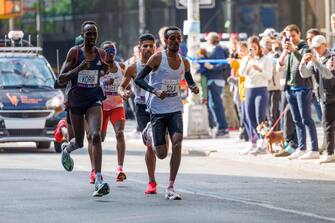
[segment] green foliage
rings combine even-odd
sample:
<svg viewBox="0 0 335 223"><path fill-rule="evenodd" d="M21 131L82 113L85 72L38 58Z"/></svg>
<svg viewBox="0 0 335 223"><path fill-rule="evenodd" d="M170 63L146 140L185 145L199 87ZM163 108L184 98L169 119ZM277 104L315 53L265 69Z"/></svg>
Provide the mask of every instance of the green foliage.
<svg viewBox="0 0 335 223"><path fill-rule="evenodd" d="M50 7L49 8L45 8L44 12L44 16L63 16L72 15L72 4L71 0L58 0L57 2Z"/></svg>

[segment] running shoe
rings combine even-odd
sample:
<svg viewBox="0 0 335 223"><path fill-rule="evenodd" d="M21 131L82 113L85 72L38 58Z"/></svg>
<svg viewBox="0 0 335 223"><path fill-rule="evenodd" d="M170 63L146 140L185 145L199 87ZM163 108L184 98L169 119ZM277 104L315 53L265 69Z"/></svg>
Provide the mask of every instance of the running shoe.
<svg viewBox="0 0 335 223"><path fill-rule="evenodd" d="M63 166L65 170L69 172L73 170L74 164L74 162L70 155L71 154L66 151L67 146L70 146L70 144L64 143L62 145L61 160L62 166Z"/></svg>
<svg viewBox="0 0 335 223"><path fill-rule="evenodd" d="M110 188L108 184L109 183L99 183L101 184L95 183L95 189L92 196L95 197L101 197L110 193Z"/></svg>
<svg viewBox="0 0 335 223"><path fill-rule="evenodd" d="M165 197L167 200L182 200L181 195L175 192L173 188L170 188L166 190Z"/></svg>
<svg viewBox="0 0 335 223"><path fill-rule="evenodd" d="M63 141L63 137L64 137L62 132L61 129L65 127L66 129L66 121L64 120L60 120L58 124L57 125L56 130L55 128L54 134L55 140L59 143L61 143Z"/></svg>
<svg viewBox="0 0 335 223"><path fill-rule="evenodd" d="M142 132L143 141L144 141L147 146L151 146L152 144L152 136L151 138L152 127L150 122L148 122L147 125Z"/></svg>
<svg viewBox="0 0 335 223"><path fill-rule="evenodd" d="M149 182L147 188L145 192L145 194L157 194L157 183L155 182Z"/></svg>
<svg viewBox="0 0 335 223"><path fill-rule="evenodd" d="M119 167L119 169L118 167L115 173L117 183L118 182L122 182L127 179L126 175L122 168Z"/></svg>
<svg viewBox="0 0 335 223"><path fill-rule="evenodd" d="M92 169L90 173L90 184L94 184L95 182L96 177L96 173L94 169Z"/></svg>

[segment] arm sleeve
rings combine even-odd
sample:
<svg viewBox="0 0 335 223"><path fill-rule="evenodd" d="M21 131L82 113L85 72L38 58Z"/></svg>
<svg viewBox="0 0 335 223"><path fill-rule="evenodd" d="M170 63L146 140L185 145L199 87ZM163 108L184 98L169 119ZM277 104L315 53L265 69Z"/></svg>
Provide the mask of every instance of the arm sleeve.
<svg viewBox="0 0 335 223"><path fill-rule="evenodd" d="M140 87L149 92L154 93L154 90L156 90L145 81L145 77L149 75L152 70L152 68L148 65L147 64L144 68L138 75L135 79L135 83Z"/></svg>
<svg viewBox="0 0 335 223"><path fill-rule="evenodd" d="M189 86L190 87L195 85L195 83L191 74L190 71L186 71L185 73L185 77L186 81Z"/></svg>

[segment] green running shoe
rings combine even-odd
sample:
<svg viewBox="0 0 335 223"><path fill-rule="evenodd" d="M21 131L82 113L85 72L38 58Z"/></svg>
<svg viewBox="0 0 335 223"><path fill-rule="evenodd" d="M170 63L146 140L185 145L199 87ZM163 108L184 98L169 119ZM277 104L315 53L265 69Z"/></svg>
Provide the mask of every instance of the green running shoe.
<svg viewBox="0 0 335 223"><path fill-rule="evenodd" d="M66 171L70 172L72 171L74 166L74 162L69 153L67 152L65 152L65 148L70 144L63 144L62 146L61 161L62 165Z"/></svg>
<svg viewBox="0 0 335 223"><path fill-rule="evenodd" d="M92 196L95 197L101 197L110 193L110 189L108 183L104 183L98 184L96 182L95 187L95 191L94 191Z"/></svg>

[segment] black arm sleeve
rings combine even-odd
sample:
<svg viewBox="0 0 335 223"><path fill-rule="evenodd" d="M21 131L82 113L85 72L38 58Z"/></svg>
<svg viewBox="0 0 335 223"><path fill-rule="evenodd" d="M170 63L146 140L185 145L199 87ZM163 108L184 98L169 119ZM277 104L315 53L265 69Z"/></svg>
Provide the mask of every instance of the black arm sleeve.
<svg viewBox="0 0 335 223"><path fill-rule="evenodd" d="M187 82L187 83L190 87L195 85L195 83L191 74L190 71L186 71L185 74L185 78Z"/></svg>
<svg viewBox="0 0 335 223"><path fill-rule="evenodd" d="M145 77L149 75L152 70L152 68L148 65L147 64L144 68L138 75L135 79L135 83L140 87L147 91L151 92L152 93L154 92L155 88L154 88L148 84L145 80Z"/></svg>

